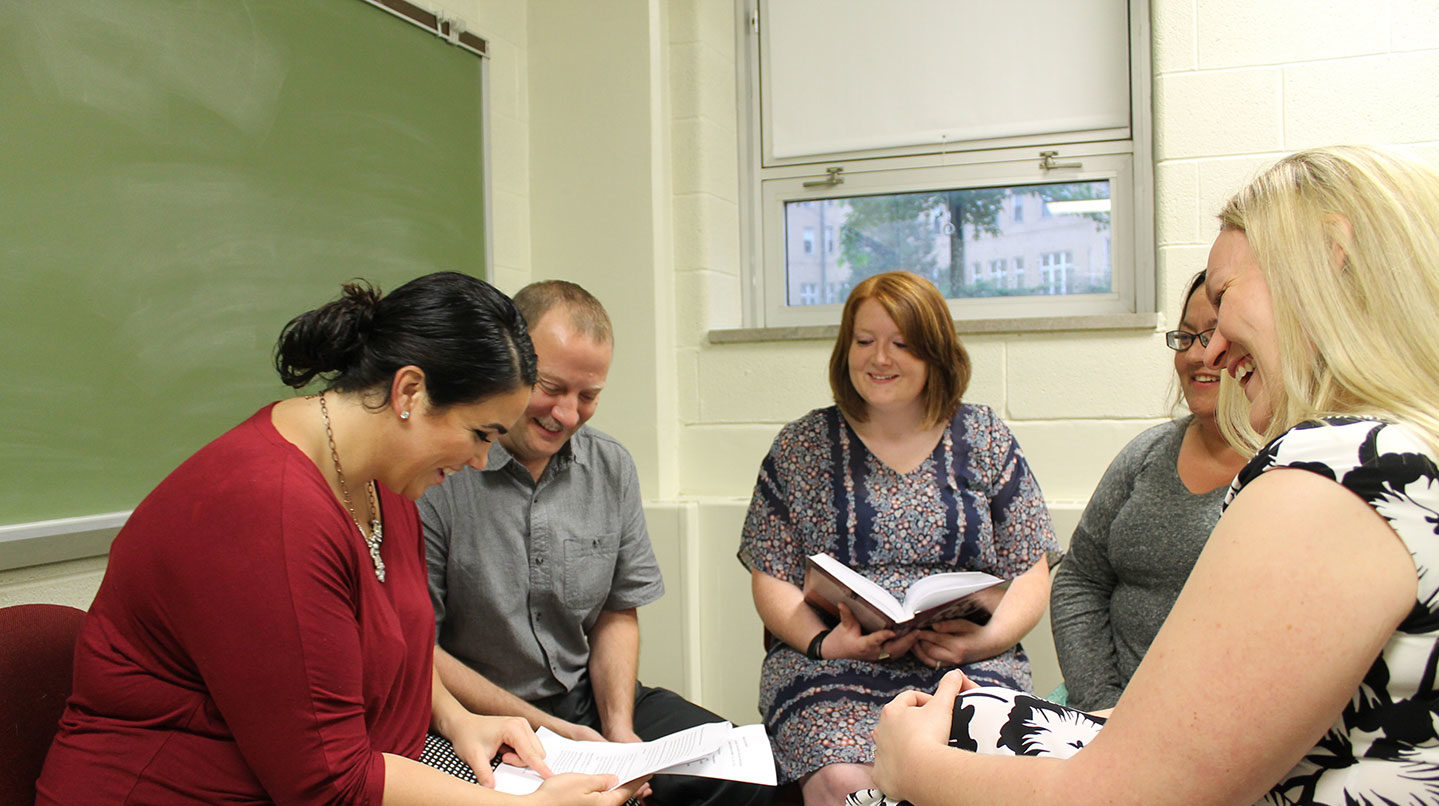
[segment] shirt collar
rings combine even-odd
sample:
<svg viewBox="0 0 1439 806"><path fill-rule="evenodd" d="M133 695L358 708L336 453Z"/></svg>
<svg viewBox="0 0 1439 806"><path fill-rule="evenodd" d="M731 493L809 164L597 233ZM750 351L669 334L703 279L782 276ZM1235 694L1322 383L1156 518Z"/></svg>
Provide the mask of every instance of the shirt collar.
<svg viewBox="0 0 1439 806"><path fill-rule="evenodd" d="M565 470L573 463L583 465L587 464L583 451L577 453L574 448L575 439L589 426L582 427L573 435L551 459L542 474L541 479L548 477ZM491 445L484 472L497 472L513 465L513 470L507 471L521 474L526 478L531 478L528 469L496 439Z"/></svg>

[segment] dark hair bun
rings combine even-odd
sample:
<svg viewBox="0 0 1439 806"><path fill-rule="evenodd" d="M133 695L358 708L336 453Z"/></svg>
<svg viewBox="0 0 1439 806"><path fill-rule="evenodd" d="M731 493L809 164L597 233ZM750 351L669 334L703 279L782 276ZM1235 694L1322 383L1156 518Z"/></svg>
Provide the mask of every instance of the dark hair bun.
<svg viewBox="0 0 1439 806"><path fill-rule="evenodd" d="M317 377L333 374L342 374L352 365L363 350L367 336L371 332L380 298L378 291L366 281L356 280L343 285L341 298L293 318L283 329L275 352L275 364L282 381L293 388L304 387Z"/></svg>
<svg viewBox="0 0 1439 806"><path fill-rule="evenodd" d="M509 298L482 280L456 272L438 272L414 279L384 297L372 284L359 279L343 285L341 298L292 319L282 330L275 351L275 366L284 384L298 389L321 377L329 382L326 388L346 392L380 391L388 401L389 384L398 368L413 365L425 372L427 395L433 404L440 407L473 401L535 381L536 361L525 323Z"/></svg>

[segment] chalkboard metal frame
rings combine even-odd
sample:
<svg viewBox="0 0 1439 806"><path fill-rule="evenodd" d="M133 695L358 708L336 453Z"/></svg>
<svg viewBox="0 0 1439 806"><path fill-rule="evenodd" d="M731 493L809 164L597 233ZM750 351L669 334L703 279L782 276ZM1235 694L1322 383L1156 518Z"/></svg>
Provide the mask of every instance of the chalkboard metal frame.
<svg viewBox="0 0 1439 806"><path fill-rule="evenodd" d="M482 57L488 57L488 44L486 40L468 31L465 23L457 18L450 18L403 0L364 0L364 1L388 11Z"/></svg>

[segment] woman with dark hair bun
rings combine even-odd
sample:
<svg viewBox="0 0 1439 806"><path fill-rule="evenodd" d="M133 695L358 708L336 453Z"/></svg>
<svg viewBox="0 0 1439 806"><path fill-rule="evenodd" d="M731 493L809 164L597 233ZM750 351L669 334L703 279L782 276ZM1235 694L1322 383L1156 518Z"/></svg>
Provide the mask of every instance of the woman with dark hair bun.
<svg viewBox="0 0 1439 806"><path fill-rule="evenodd" d="M282 331L274 361L283 382L297 389L319 379L321 392L272 403L186 460L139 505L113 543L105 575L76 647L75 684L38 785L38 803L500 804L516 800L417 762L430 727L447 739L483 782L490 780L489 761L498 750L547 774L542 749L523 719L474 715L461 706L433 673L434 620L414 499L458 468L484 466L490 441L520 418L536 376L535 356L523 319L505 295L474 277L446 272L416 278L386 296L362 281L345 285L341 298L291 320ZM614 777L565 775L551 777L526 803L619 805L637 785L606 792Z"/></svg>

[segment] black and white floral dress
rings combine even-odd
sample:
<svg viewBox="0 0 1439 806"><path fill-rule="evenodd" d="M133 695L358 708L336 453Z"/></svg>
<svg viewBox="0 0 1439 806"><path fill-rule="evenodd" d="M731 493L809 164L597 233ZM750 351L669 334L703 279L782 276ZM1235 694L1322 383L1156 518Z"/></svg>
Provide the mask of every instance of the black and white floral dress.
<svg viewBox="0 0 1439 806"><path fill-rule="evenodd" d="M1417 571L1416 602L1369 670L1360 687L1319 743L1259 803L1268 805L1313 804L1356 806L1439 803L1439 611L1439 474L1434 453L1411 427L1362 418L1336 417L1297 425L1262 449L1237 476L1226 499L1226 506L1249 483L1272 468L1300 468L1334 480L1366 501L1385 520L1409 549ZM986 689L967 692L958 700L950 744L982 752L1068 756L1079 750L1101 727L1099 720L1086 725L1080 715L1064 720L1049 707L1017 695L1007 713L979 722L965 712L969 700ZM893 804L875 790L850 795L851 806Z"/></svg>

